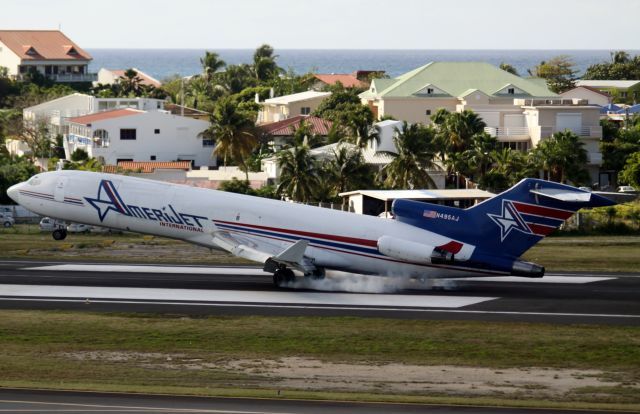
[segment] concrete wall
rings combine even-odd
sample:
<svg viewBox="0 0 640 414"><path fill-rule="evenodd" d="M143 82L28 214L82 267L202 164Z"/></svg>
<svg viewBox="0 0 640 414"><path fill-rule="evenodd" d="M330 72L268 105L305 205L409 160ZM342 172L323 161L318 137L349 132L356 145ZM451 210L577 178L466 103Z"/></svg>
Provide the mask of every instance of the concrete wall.
<svg viewBox="0 0 640 414"><path fill-rule="evenodd" d="M421 123L426 124L430 123L431 116L440 108L444 108L450 111L455 111L458 100L455 98L389 98L379 102L379 116L390 115L399 120L403 120L412 123ZM431 115L426 115L427 110L431 110Z"/></svg>

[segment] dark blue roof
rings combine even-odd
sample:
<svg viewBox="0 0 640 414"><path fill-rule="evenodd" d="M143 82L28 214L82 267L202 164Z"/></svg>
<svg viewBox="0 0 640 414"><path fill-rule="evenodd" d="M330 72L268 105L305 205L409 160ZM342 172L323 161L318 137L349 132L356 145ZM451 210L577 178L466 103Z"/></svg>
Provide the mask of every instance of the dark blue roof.
<svg viewBox="0 0 640 414"><path fill-rule="evenodd" d="M615 112L618 114L626 114L628 110L629 115L630 114L640 113L640 104L636 104L628 108L618 110L618 111Z"/></svg>
<svg viewBox="0 0 640 414"><path fill-rule="evenodd" d="M614 104L610 103L610 104L601 107L600 112L601 114L605 114L609 112L616 112L622 109L618 106Z"/></svg>

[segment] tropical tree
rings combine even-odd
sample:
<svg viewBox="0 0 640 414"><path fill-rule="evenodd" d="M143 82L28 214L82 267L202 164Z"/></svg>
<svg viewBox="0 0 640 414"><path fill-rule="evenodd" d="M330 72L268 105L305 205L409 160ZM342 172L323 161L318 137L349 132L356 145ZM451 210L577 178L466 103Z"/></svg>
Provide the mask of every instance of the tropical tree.
<svg viewBox="0 0 640 414"><path fill-rule="evenodd" d="M444 110L436 112L436 121L433 122L439 127L438 131L441 136L439 141L444 147L442 148L447 155L449 155L454 152L463 152L468 148L474 135L483 133L486 125L480 116L471 110L465 110L461 112L448 112Z"/></svg>
<svg viewBox="0 0 640 414"><path fill-rule="evenodd" d="M543 61L538 65L532 69L528 70L529 74L536 77L544 78L547 82L549 89L556 93L560 93L575 87L575 76L577 72L574 68L574 63L568 55L561 55L553 58L548 61Z"/></svg>
<svg viewBox="0 0 640 414"><path fill-rule="evenodd" d="M473 175L471 178L475 181L482 181L487 174L494 161L493 156L498 144L496 138L490 136L489 134L483 132L472 136L471 143L468 150L467 150L462 154L467 160L468 164L473 170Z"/></svg>
<svg viewBox="0 0 640 414"><path fill-rule="evenodd" d="M640 188L640 151L629 156L626 163L624 168L619 174L619 180L624 183L631 185L638 189Z"/></svg>
<svg viewBox="0 0 640 414"><path fill-rule="evenodd" d="M38 168L29 160L25 157L14 157L7 154L0 154L0 204L12 204L15 202L6 195L6 190L14 184L28 180L32 176L38 173Z"/></svg>
<svg viewBox="0 0 640 414"><path fill-rule="evenodd" d="M138 72L133 69L127 69L124 73L118 80L119 92L118 96L133 96L137 97L142 96L143 90L142 85L143 79L138 76Z"/></svg>
<svg viewBox="0 0 640 414"><path fill-rule="evenodd" d="M218 53L206 51L204 57L200 58L200 62L202 66L204 78L206 79L207 83L209 83L213 80L214 74L226 66L226 63L219 57Z"/></svg>
<svg viewBox="0 0 640 414"><path fill-rule="evenodd" d="M517 71L515 67L510 64L503 62L499 65L499 68L505 71L514 75L519 76Z"/></svg>
<svg viewBox="0 0 640 414"><path fill-rule="evenodd" d="M385 186L394 189L434 188L435 184L427 170L436 170L440 167L434 162L435 154L435 131L431 128L418 123L410 125L404 122L401 130L396 128L394 140L398 154L391 154L395 158L382 169L380 176Z"/></svg>
<svg viewBox="0 0 640 414"><path fill-rule="evenodd" d="M246 174L246 178L248 181L248 169L245 162L258 143L257 133L253 122L253 118L243 111L239 110L236 102L231 97L223 97L217 101L214 110L210 116L210 127L199 134L200 138L215 140L215 145L213 154L222 158L224 167L227 165L228 160L233 160L242 167Z"/></svg>
<svg viewBox="0 0 640 414"><path fill-rule="evenodd" d="M328 164L328 170L332 173L331 180L334 184L336 195L343 192L354 190L360 188L364 188L373 186L373 172L370 166L366 164L364 158L360 149L355 148L345 145L340 145L333 153L334 156Z"/></svg>
<svg viewBox="0 0 640 414"><path fill-rule="evenodd" d="M313 197L314 193L314 189L318 182L317 169L316 163L314 159L310 154L308 146L304 145L280 151L277 155L277 164L280 171L280 181L276 191L280 195L285 195L295 201L304 202L310 201Z"/></svg>
<svg viewBox="0 0 640 414"><path fill-rule="evenodd" d="M281 70L276 63L277 55L274 55L274 50L269 44L263 44L255 50L253 57L253 71L255 76L258 81L264 81L275 77L280 74Z"/></svg>
<svg viewBox="0 0 640 414"><path fill-rule="evenodd" d="M567 131L555 133L549 138L540 143L532 152L533 160L547 173L550 180L563 183L568 182L579 184L587 182L589 178L589 174L584 167L588 162L587 152L584 148L584 144L576 134L567 130Z"/></svg>

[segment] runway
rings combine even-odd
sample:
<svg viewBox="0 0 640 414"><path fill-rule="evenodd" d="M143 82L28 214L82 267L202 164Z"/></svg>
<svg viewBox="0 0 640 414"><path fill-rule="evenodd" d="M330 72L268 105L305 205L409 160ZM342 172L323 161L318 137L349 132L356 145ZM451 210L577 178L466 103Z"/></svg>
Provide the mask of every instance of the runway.
<svg viewBox="0 0 640 414"><path fill-rule="evenodd" d="M225 398L185 397L106 393L51 391L0 389L0 412L61 413L95 413L104 412L124 414L129 413L149 413L168 414L191 413L242 414L300 414L323 413L330 414L353 413L382 414L397 413L464 414L468 413L481 414L498 413L521 414L558 414L562 413L583 414L596 414L605 412L594 411L543 409L450 406L438 405L368 403L271 399Z"/></svg>
<svg viewBox="0 0 640 414"><path fill-rule="evenodd" d="M540 279L486 277L451 281L424 282L386 278L333 274L321 281L310 281L300 277L294 288L281 290L272 286L271 275L256 267L165 266L5 261L0 263L0 309L71 309L92 311L159 312L206 315L339 315L417 319L509 321L633 325L640 326L640 275L574 274L552 274Z"/></svg>

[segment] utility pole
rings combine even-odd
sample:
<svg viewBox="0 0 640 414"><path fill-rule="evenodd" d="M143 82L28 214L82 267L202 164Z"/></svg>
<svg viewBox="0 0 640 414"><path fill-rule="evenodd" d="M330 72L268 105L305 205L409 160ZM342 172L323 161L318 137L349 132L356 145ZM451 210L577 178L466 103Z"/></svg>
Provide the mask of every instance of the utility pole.
<svg viewBox="0 0 640 414"><path fill-rule="evenodd" d="M181 77L181 116L184 116L184 77Z"/></svg>

